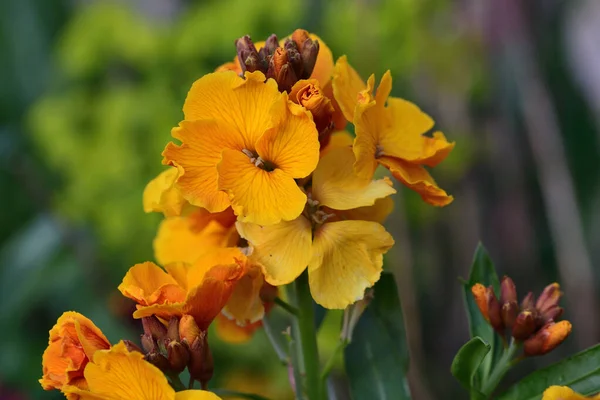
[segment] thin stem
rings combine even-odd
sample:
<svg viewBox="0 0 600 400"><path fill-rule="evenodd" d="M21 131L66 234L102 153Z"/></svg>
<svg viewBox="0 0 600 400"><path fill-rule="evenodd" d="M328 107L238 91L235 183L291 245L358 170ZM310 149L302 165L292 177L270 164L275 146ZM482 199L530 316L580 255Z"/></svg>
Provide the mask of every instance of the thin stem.
<svg viewBox="0 0 600 400"><path fill-rule="evenodd" d="M289 361L289 358L286 352L282 347L280 342L277 338L270 324L269 318L263 318L262 323L263 328L266 335L273 348L276 353L279 360L283 365L287 365Z"/></svg>
<svg viewBox="0 0 600 400"><path fill-rule="evenodd" d="M509 347L504 352L497 364L493 368L492 372L483 384L481 392L488 398L496 388L506 373L513 365L513 359L518 350L522 347L512 339Z"/></svg>
<svg viewBox="0 0 600 400"><path fill-rule="evenodd" d="M278 297L276 297L274 301L275 304L281 307L285 310L291 314L295 316L298 316L299 312L297 308L285 302L285 301Z"/></svg>
<svg viewBox="0 0 600 400"><path fill-rule="evenodd" d="M170 383L173 388L175 391L179 391L184 390L186 389L185 385L184 385L179 376L180 375L176 375L172 374L174 375L168 375L170 379L171 382Z"/></svg>
<svg viewBox="0 0 600 400"><path fill-rule="evenodd" d="M325 365L321 374L321 381L325 381L333 368L340 352L348 345L348 341L341 339L338 343L333 353Z"/></svg>
<svg viewBox="0 0 600 400"><path fill-rule="evenodd" d="M319 357L316 336L316 330L314 320L314 313L313 302L309 287L307 270L294 282L295 290L294 304L300 311L298 317L294 319L293 327L294 329L294 338L298 345L298 349L301 356L300 364L301 372L304 376L304 388L309 400L320 400L324 398L323 386L320 379L319 364Z"/></svg>
<svg viewBox="0 0 600 400"><path fill-rule="evenodd" d="M213 392L219 396L222 397L233 397L246 399L253 400L270 400L267 398L256 394L246 393L224 389L214 389Z"/></svg>

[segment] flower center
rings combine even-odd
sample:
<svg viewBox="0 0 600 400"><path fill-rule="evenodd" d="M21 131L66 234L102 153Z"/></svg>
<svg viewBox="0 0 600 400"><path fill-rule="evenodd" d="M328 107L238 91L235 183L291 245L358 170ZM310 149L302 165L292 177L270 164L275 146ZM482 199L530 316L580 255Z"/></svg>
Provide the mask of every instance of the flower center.
<svg viewBox="0 0 600 400"><path fill-rule="evenodd" d="M276 166L272 163L266 160L262 159L259 155L254 152L247 149L242 149L242 152L249 158L251 163L255 165L255 166L268 172L275 170Z"/></svg>
<svg viewBox="0 0 600 400"><path fill-rule="evenodd" d="M322 210L319 201L315 199L312 199L312 195L309 191L307 194L307 203L304 210L303 215L310 221L312 225L314 230L322 225L330 218L336 215L332 213L327 213L326 211Z"/></svg>

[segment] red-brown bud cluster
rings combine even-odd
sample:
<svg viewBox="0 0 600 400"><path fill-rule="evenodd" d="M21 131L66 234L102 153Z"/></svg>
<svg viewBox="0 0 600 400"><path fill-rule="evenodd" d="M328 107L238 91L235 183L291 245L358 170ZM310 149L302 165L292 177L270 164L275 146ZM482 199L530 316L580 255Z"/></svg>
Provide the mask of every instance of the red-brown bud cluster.
<svg viewBox="0 0 600 400"><path fill-rule="evenodd" d="M144 332L141 336L141 340L143 351L133 343L126 343L130 351L135 350L145 354L145 359L160 369L168 375L181 373L187 367L191 377L201 383L202 387L206 387L212 377L214 368L212 355L207 340L207 332L200 330L193 317L185 315L180 318L172 317L166 327L159 319L154 316L142 318Z"/></svg>
<svg viewBox="0 0 600 400"><path fill-rule="evenodd" d="M317 40L312 40L306 31L299 29L292 34L291 38L285 40L284 45L280 46L276 35L271 35L260 50L257 50L251 39L248 35L236 40L237 55L243 72L248 71L253 72L258 70L264 73L267 79L272 78L276 80L280 90L289 92L294 84L299 80L309 78L313 71L319 50L319 44Z"/></svg>
<svg viewBox="0 0 600 400"><path fill-rule="evenodd" d="M486 287L478 283L472 286L471 290L479 309L483 316L498 333L504 337L507 329L515 340L523 343L525 355L531 356L544 354L550 351L560 344L569 334L571 330L571 324L567 321L555 322L562 314L563 310L558 304L562 294L558 283L548 284L536 302L533 293L529 292L518 306L516 286L510 277L506 276L502 278L499 302L494 292L492 286Z"/></svg>

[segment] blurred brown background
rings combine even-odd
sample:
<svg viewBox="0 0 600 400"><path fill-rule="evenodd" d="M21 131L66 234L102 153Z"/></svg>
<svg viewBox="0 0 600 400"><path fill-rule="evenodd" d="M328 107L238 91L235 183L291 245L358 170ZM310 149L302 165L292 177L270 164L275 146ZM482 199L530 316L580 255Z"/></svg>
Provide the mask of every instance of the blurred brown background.
<svg viewBox="0 0 600 400"><path fill-rule="evenodd" d="M7 0L0 3L0 338L0 398L62 398L58 393L44 393L36 382L41 374L40 362L48 331L62 311L74 309L90 316L112 341L136 337L138 328L128 317L130 309L115 289L129 266L152 258L152 240L160 216L143 214L140 197L145 183L161 170L161 150L170 137L170 128L180 120L183 101L191 82L235 56L234 39L248 33L258 41L273 32L283 37L299 26L319 34L337 57L345 54L364 78L391 68L394 80L393 94L418 103L457 146L449 158L432 172L439 184L455 196L455 203L441 210L425 205L416 194L403 190L396 196L396 209L387 226L398 242L388 255L386 267L397 274L408 330L412 361L411 382L415 399L460 398L464 394L448 372L452 356L468 336L458 276L467 276L474 248L480 239L494 258L498 271L514 278L521 296L557 279L565 292L565 317L573 321L573 333L557 353L524 362L508 376L509 380L599 341L598 268L600 257L600 3L596 0L469 0L239 1L132 0L128 1ZM261 332L249 345L214 344L218 363L217 385L262 392L278 399L289 395L284 374ZM336 324L321 333L324 354L335 340Z"/></svg>

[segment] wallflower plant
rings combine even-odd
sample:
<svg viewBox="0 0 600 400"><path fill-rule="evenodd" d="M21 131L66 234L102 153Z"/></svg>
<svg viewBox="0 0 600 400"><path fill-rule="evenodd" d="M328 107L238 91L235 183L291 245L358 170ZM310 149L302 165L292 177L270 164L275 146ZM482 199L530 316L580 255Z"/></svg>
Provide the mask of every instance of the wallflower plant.
<svg viewBox="0 0 600 400"><path fill-rule="evenodd" d="M133 318L142 320L143 332L138 343L126 339L112 344L90 320L76 312L64 312L50 332L49 345L43 355L42 388L59 390L69 399L219 399L218 394L260 399L255 395L215 390L209 386L215 367L207 329L214 322L223 341L246 342L259 328L269 328L268 314L277 305L290 314L290 328L279 336L289 341L287 352L272 338L273 346L290 373L290 385L297 399L320 400L330 397L325 387L338 353L343 352L353 398L411 398L406 379L408 357L404 348L404 326L394 277L383 272L384 255L395 243L383 224L393 208L394 180L418 193L427 204L442 207L454 200L428 173L449 155L455 144L434 128L434 120L409 101L391 96L393 75L387 70L376 89L374 74L364 81L343 55L335 63L331 51L318 36L299 29L281 41L274 35L255 45L248 35L236 40L237 57L193 83L183 105L183 120L174 127L162 155L166 169L150 182L143 194L143 209L164 214L154 242L155 262L147 261L130 267L117 289L136 304ZM557 305L561 295L558 284L549 285L536 302L530 293L519 305L514 282L505 276L500 289L492 265L480 247L465 289L472 339L458 353L451 370L474 398L492 398L505 372L518 360L548 353L568 337L572 327L568 321L557 321L563 310ZM332 358L322 364L316 340L315 305L345 311L339 342ZM534 379L535 385L518 383L499 398L583 399L569 388L549 387L554 383L569 384L563 381ZM186 385L179 376L186 369L190 378ZM584 395L600 389L587 385ZM353 125L354 136L343 129Z"/></svg>

